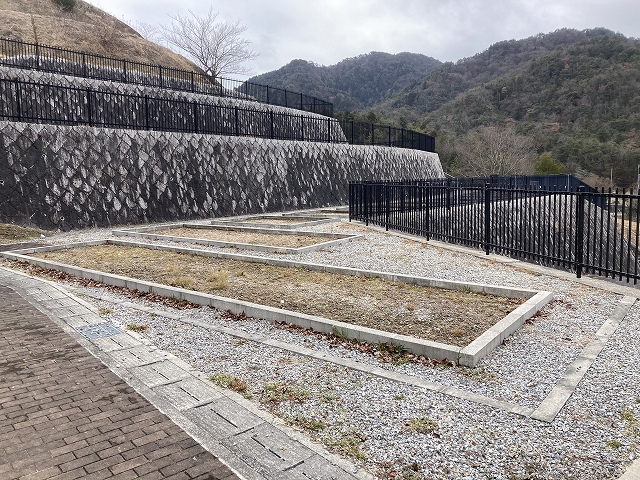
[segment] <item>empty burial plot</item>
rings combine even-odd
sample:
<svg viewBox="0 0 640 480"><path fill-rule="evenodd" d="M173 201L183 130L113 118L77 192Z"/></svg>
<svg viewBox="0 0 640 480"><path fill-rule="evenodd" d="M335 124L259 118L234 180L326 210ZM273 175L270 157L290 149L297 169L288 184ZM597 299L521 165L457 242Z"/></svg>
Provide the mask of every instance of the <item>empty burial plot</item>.
<svg viewBox="0 0 640 480"><path fill-rule="evenodd" d="M223 247L228 247L280 253L299 253L312 251L356 238L358 235L306 232L300 232L288 230L282 231L264 228L216 225L185 224L144 227L112 231L113 235L153 239L158 240L183 241Z"/></svg>
<svg viewBox="0 0 640 480"><path fill-rule="evenodd" d="M35 253L31 255L45 260L178 287L325 318L355 325L460 347L467 345L523 303L525 299L515 299L466 291L448 290L389 281L377 278L330 273L302 268L284 267L225 258L210 257L130 246L103 244L94 246L71 248Z"/></svg>
<svg viewBox="0 0 640 480"><path fill-rule="evenodd" d="M259 215L257 216L243 217L237 218L237 217L213 220L210 224L217 225L252 226L260 226L266 228L293 229L307 227L336 221L332 218L314 216L286 215Z"/></svg>

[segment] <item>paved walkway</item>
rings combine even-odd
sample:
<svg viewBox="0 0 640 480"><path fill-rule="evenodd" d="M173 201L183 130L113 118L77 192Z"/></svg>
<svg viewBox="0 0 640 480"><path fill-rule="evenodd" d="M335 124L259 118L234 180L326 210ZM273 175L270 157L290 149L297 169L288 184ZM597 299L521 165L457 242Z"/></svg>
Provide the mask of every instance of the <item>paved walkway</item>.
<svg viewBox="0 0 640 480"><path fill-rule="evenodd" d="M91 479L241 479L252 480L279 479L349 480L371 478L367 473L306 440L303 436L285 427L267 413L255 409L236 394L215 387L200 374L174 356L153 347L107 323L85 303L56 284L0 268L0 479Z"/></svg>
<svg viewBox="0 0 640 480"><path fill-rule="evenodd" d="M50 319L28 302L15 290L0 285L0 479L71 479L75 478L100 479L104 478L175 479L235 479L240 478L111 371Z"/></svg>

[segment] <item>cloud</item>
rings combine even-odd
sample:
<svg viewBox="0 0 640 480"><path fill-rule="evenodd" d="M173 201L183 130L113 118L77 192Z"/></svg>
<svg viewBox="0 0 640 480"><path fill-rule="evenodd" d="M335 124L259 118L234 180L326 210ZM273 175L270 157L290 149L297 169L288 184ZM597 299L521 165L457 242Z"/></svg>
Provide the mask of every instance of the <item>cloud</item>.
<svg viewBox="0 0 640 480"><path fill-rule="evenodd" d="M303 59L326 65L338 63L342 59L373 51L395 53L406 51L428 55L443 61L453 61L479 53L498 41L524 38L541 33L548 33L564 27L580 29L604 27L631 37L640 37L640 3L635 0L526 0L500 0L489 2L482 0L333 0L272 0L265 2L234 0L218 0L212 5L219 11L221 19L234 20L238 19L248 27L246 35L260 56L253 64L254 73L261 73L279 68L294 59ZM95 5L124 20L156 24L169 22L168 14L185 13L187 9L205 14L210 5L197 0L89 0Z"/></svg>

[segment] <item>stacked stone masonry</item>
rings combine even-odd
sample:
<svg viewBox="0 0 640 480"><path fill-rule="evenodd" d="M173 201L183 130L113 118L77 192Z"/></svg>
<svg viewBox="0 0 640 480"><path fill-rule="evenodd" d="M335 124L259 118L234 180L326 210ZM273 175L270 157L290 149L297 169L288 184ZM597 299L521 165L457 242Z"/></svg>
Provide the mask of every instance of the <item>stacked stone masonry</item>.
<svg viewBox="0 0 640 480"><path fill-rule="evenodd" d="M66 230L84 227L118 225L155 221L202 218L311 208L348 203L348 180L412 179L442 177L443 171L437 154L416 150L343 144L285 141L240 137L61 126L2 121L0 125L0 221L34 225L44 228Z"/></svg>
<svg viewBox="0 0 640 480"><path fill-rule="evenodd" d="M211 114L207 114L207 106L227 107L217 118L220 124L215 126L215 133L235 132L238 127L235 120L236 113L240 119L240 133L247 135L291 139L317 139L338 143L347 141L336 119L308 112L229 97L223 97L168 89L56 74L47 72L6 67L0 67L0 79L64 87L68 89L52 89L36 85L21 89L21 101L16 100L15 86L11 83L1 95L4 103L3 114L15 115L16 108L13 104L20 104L19 109L25 117L40 111L50 111L53 116L63 119L70 117L69 106L72 112L78 111L86 116L87 90L91 88L94 106L90 117L97 119L110 118L104 111L119 112L119 122L132 123L145 117L144 105L157 114L152 115L151 122L161 124L171 117L178 117L178 124L190 125L193 112L193 102L197 103L201 128L207 128L206 123ZM112 96L118 94L130 96L125 106L115 107L114 102L124 102L125 98ZM167 109L162 100L180 101Z"/></svg>

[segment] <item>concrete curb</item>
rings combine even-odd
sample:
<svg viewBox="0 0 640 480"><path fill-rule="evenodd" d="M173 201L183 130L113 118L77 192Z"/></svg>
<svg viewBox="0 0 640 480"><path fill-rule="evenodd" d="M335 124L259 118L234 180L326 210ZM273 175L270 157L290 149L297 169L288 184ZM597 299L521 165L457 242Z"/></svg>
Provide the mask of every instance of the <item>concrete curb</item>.
<svg viewBox="0 0 640 480"><path fill-rule="evenodd" d="M570 397L575 391L578 385L606 344L627 314L637 299L631 296L625 296L616 307L614 311L596 333L596 339L584 347L580 354L567 368L564 374L553 389L530 416L535 419L547 422L552 422Z"/></svg>
<svg viewBox="0 0 640 480"><path fill-rule="evenodd" d="M301 433L286 426L283 421L257 408L250 402L234 392L219 388L207 380L206 376L171 354L146 344L139 335L123 332L92 340L80 333L85 326L100 326L104 322L89 304L69 293L61 285L0 267L0 277L25 296L27 300L50 318L92 354L172 420L205 448L215 455L240 477L247 480L310 478L349 480L372 480L372 476L346 460L328 452L321 446L312 442Z"/></svg>
<svg viewBox="0 0 640 480"><path fill-rule="evenodd" d="M211 225L245 226L245 227L256 226L256 223L250 221L255 220L272 219L276 220L280 219L285 220L298 219L302 222L293 224L289 223L260 224L261 228L282 229L286 230L319 225L321 224L335 222L336 218L320 218L316 215L312 216L290 214L288 215L266 215L238 217L232 217L234 220L217 219L210 222Z"/></svg>
<svg viewBox="0 0 640 480"><path fill-rule="evenodd" d="M386 231L383 227L378 227L370 224L367 228L375 231L426 244L446 250L461 253L496 262L505 265L509 265L515 267L520 267L530 271L554 277L563 280L569 281L618 294L632 296L640 300L640 288L637 286L628 286L606 277L587 276L583 275L581 278L577 278L574 274L570 272L523 261L517 259L494 254L487 255L482 251L462 246L434 240L427 240L423 237L390 230ZM354 221L351 223L364 224L364 222Z"/></svg>
<svg viewBox="0 0 640 480"><path fill-rule="evenodd" d="M548 303L553 297L553 293L472 283L445 281L423 277L415 277L347 268L331 267L323 265L267 259L242 255L216 253L197 249L151 245L141 243L106 240L32 249L4 253L4 257L28 262L44 268L56 269L79 277L91 279L107 284L156 294L201 305L207 305L220 310L261 318L270 321L282 321L325 333L337 332L347 337L371 343L389 343L402 346L414 354L441 360L454 360L465 366L473 367L527 320ZM31 253L104 244L105 243L188 253L289 267L303 268L356 276L378 277L391 282L400 282L432 287L474 291L515 298L527 298L526 302L489 329L466 347L459 347L354 325L324 318L193 291L77 267L26 256Z"/></svg>
<svg viewBox="0 0 640 480"><path fill-rule="evenodd" d="M272 253L282 253L286 254L307 253L334 246L362 237L361 235L353 235L326 233L310 232L299 230L278 230L271 228L264 228L222 225L205 225L198 223L177 223L112 230L112 236L140 238L207 245L221 247L232 247L245 250L251 250ZM273 235L301 235L329 239L312 245L296 248L234 242L205 239L194 237L183 237L151 233L155 231L179 228L188 228L208 230L239 231L257 233L265 233Z"/></svg>
<svg viewBox="0 0 640 480"><path fill-rule="evenodd" d="M619 480L640 480L640 459L638 459L633 462L619 478Z"/></svg>

